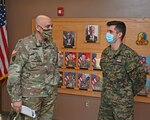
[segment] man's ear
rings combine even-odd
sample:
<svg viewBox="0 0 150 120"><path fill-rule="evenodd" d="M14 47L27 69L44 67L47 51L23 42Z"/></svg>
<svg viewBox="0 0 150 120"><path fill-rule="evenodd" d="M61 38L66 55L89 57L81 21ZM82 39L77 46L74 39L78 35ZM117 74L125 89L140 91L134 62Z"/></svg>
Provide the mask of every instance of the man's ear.
<svg viewBox="0 0 150 120"><path fill-rule="evenodd" d="M38 31L40 31L40 29L38 25L35 25L35 29Z"/></svg>
<svg viewBox="0 0 150 120"><path fill-rule="evenodd" d="M121 39L122 36L122 32L119 32L118 35Z"/></svg>

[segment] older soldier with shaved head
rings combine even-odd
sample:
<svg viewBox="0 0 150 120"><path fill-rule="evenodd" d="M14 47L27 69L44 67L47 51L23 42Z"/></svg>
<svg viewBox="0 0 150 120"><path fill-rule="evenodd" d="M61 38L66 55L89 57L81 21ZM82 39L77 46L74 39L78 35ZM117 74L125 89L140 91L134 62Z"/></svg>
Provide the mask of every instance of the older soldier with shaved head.
<svg viewBox="0 0 150 120"><path fill-rule="evenodd" d="M23 104L24 105L30 107L30 108L35 110L37 115L34 119L36 120L52 120L54 107L56 98L57 96L57 86L59 79L59 72L57 63L57 53L58 51L56 46L52 38L52 22L50 18L44 15L40 15L36 17L35 22L35 32L31 35L26 37L19 40L14 49L11 56L11 60L9 70L9 75L7 85L8 92L11 98L12 103L11 104L13 110L10 115L10 119L13 120L14 118L17 120L30 120L34 118L24 115L20 113Z"/></svg>

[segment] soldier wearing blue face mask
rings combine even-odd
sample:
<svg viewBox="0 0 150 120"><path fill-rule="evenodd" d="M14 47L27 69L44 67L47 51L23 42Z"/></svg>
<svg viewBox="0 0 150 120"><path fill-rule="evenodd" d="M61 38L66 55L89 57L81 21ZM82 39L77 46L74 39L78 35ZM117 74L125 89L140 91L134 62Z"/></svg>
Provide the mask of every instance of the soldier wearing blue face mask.
<svg viewBox="0 0 150 120"><path fill-rule="evenodd" d="M107 42L111 44L115 42L114 37L115 36L109 33L108 31L106 34L106 38Z"/></svg>
<svg viewBox="0 0 150 120"><path fill-rule="evenodd" d="M133 110L134 104L134 96L143 88L144 88L146 80L146 74L144 70L143 66L140 61L139 56L136 52L124 44L122 42L126 32L126 27L124 22L120 21L111 21L107 23L107 27L106 40L110 45L103 50L102 54L100 64L103 74L103 85L101 97L101 103L99 112L98 116L98 120L133 120L134 118L134 108Z"/></svg>

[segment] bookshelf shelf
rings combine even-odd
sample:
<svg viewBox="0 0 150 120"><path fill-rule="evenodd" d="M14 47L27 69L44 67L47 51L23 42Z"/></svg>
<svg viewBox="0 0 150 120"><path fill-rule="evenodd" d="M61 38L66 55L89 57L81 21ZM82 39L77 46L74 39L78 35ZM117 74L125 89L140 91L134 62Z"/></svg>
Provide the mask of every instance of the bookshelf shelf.
<svg viewBox="0 0 150 120"><path fill-rule="evenodd" d="M58 91L58 93L62 94L77 95L82 96L95 97L100 98L101 97L101 93L100 92L88 91L81 90L73 89L59 88ZM135 101L135 102L150 103L150 97L137 96L136 95L134 99Z"/></svg>

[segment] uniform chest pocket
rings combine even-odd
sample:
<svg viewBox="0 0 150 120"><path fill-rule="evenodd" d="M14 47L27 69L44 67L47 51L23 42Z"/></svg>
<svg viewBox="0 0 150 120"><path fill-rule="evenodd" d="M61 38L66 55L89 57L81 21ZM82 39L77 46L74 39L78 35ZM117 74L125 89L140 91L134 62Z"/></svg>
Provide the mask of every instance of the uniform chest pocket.
<svg viewBox="0 0 150 120"><path fill-rule="evenodd" d="M117 73L125 72L125 64L122 62L115 61L111 63L113 67L113 70Z"/></svg>
<svg viewBox="0 0 150 120"><path fill-rule="evenodd" d="M29 61L32 62L40 62L41 60L41 59L38 53L36 52L32 53L30 53L29 56Z"/></svg>
<svg viewBox="0 0 150 120"><path fill-rule="evenodd" d="M29 55L29 62L31 67L36 67L37 66L41 63L41 59L38 53L36 52L30 52Z"/></svg>

